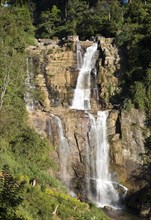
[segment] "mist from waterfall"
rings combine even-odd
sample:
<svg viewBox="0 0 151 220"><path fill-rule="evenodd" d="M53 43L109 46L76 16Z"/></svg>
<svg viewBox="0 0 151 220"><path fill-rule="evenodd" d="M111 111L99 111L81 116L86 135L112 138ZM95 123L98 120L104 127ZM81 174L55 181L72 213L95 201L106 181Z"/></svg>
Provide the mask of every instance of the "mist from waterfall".
<svg viewBox="0 0 151 220"><path fill-rule="evenodd" d="M84 110L89 110L91 109L90 102L90 75L91 71L95 66L95 53L97 50L97 43L94 43L92 46L88 47L85 54L84 53L83 63L82 67L81 67L77 81L77 83L76 88L74 92L74 96L72 104L71 109Z"/></svg>
<svg viewBox="0 0 151 220"><path fill-rule="evenodd" d="M114 183L111 178L111 175L109 171L109 146L107 138L107 122L108 112L106 111L98 111L97 115L97 119L95 119L93 115L89 113L88 112L91 127L90 130L90 142L93 142L94 145L96 145L93 153L93 157L89 158L89 162L90 172L88 178L87 176L88 182L88 195L89 199L93 202L99 207L109 206L111 207L118 208L120 199L118 192L115 188ZM95 196L93 192L95 187ZM91 155L90 151L88 155Z"/></svg>

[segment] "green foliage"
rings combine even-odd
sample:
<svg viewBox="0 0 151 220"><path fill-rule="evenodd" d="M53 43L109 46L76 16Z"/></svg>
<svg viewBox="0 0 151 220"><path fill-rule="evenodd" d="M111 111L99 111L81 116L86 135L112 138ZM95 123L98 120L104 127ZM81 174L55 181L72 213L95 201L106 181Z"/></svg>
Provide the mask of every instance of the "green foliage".
<svg viewBox="0 0 151 220"><path fill-rule="evenodd" d="M93 35L100 34L107 36L116 36L117 31L121 30L121 26L123 21L123 14L122 9L118 0L112 1L104 1L106 0L98 1L91 1L81 0L83 1L77 0L69 0L64 2L64 8L62 8L62 3L54 2L51 7L46 7L50 9L44 11L43 9L41 12L40 21L40 25L38 25L37 36L44 37L51 37L53 36L64 37L68 35L79 35L81 39L89 38ZM55 7L56 10L52 11Z"/></svg>
<svg viewBox="0 0 151 220"><path fill-rule="evenodd" d="M44 220L57 219L57 217L63 220L70 219L70 218L79 220L84 219L84 220L97 219L107 220L108 218L100 210L92 206L90 209L89 205L81 202L75 198L71 198L71 197L61 192L58 192L51 188L41 188L40 185L32 186L30 183L28 178L24 177L17 178L12 176L7 166L4 166L3 169L2 174L0 178L1 182L0 183L0 211L1 209L0 217L4 220L18 219L19 220Z"/></svg>
<svg viewBox="0 0 151 220"><path fill-rule="evenodd" d="M0 219L7 220L37 220L66 219L91 219L90 216L105 220L106 218L99 210L91 211L88 205L68 196L65 194L66 190L58 180L48 174L57 169L57 166L50 156L53 149L46 139L40 137L33 129L29 127L28 122L24 99L26 71L27 70L25 49L28 44L33 42L33 28L29 12L26 6L27 2L17 1L16 6L12 5L7 8L3 7L0 8L0 28L1 32L0 41L0 162ZM46 22L45 28L48 28L50 22L51 26L51 30L45 29L47 33L53 36L57 25L60 20L59 16L60 10L54 5L48 14L43 13L42 18L44 18ZM33 96L39 99L39 95L37 91ZM29 71L34 72L30 66ZM57 207L56 214L53 214L56 208Z"/></svg>
<svg viewBox="0 0 151 220"><path fill-rule="evenodd" d="M122 75L121 95L123 103L127 103L126 99L130 101L135 107L146 111L149 117L151 116L150 112L151 102L151 94L150 96L151 89L150 76L151 50L150 43L151 36L151 32L149 33L151 23L150 18L151 14L150 13L151 3L144 4L143 2L138 1L134 1L123 8L124 15L123 19L123 25L121 31L117 35L116 40L118 45L123 47L125 51L125 56L127 60L127 71Z"/></svg>
<svg viewBox="0 0 151 220"><path fill-rule="evenodd" d="M68 32L69 35L73 35L77 34L77 30L78 26L81 26L83 29L83 25L82 23L86 15L87 13L88 15L88 5L84 2L77 0L69 0L67 4L67 20L66 24Z"/></svg>
<svg viewBox="0 0 151 220"><path fill-rule="evenodd" d="M27 114L25 109L24 96L24 85L26 74L26 55L24 49L30 43L29 38L32 38L33 28L27 8L23 7L21 8L11 7L9 8L0 8L0 27L1 31L0 42L0 162L0 194L1 200L0 207L1 219L11 220L14 219L30 219L25 217L27 215L21 217L17 216L16 211L24 199L26 188L21 180L20 182L17 176L26 176L30 179L34 179L43 186L47 184L50 186L58 188L60 191L64 191L64 187L62 187L59 181L51 177L47 173L48 168L55 169L55 163L51 160L49 155L52 149L48 142L40 137L36 132L29 128L27 121Z"/></svg>
<svg viewBox="0 0 151 220"><path fill-rule="evenodd" d="M145 99L145 103L146 107L148 110L148 115L150 119L151 117L151 70L150 65L146 72L146 75L144 80L146 91L146 97L148 98Z"/></svg>
<svg viewBox="0 0 151 220"><path fill-rule="evenodd" d="M123 105L123 109L124 109L128 111L135 106L133 105L131 99L125 99Z"/></svg>
<svg viewBox="0 0 151 220"><path fill-rule="evenodd" d="M41 13L39 28L39 32L40 31L42 30L43 36L49 38L55 35L55 33L60 22L60 10L54 5L51 10L45 11Z"/></svg>
<svg viewBox="0 0 151 220"><path fill-rule="evenodd" d="M24 188L25 183L24 181L20 182L18 179L13 177L10 172L8 166L4 166L0 177L0 218L9 220L10 219L14 219L16 216L15 211L17 207L21 204L23 200Z"/></svg>
<svg viewBox="0 0 151 220"><path fill-rule="evenodd" d="M24 7L19 8L13 7L9 8L0 8L0 27L2 35L0 36L2 37L4 45L6 42L7 46L12 46L12 49L16 49L18 51L23 51L27 45L27 44L34 43L33 39L34 35L34 28L32 24L29 12L27 8L23 6ZM4 15L8 14L7 15L7 16Z"/></svg>
<svg viewBox="0 0 151 220"><path fill-rule="evenodd" d="M143 83L139 82L135 82L133 87L131 89L132 91L133 101L136 107L143 110L145 107L145 101L146 93Z"/></svg>
<svg viewBox="0 0 151 220"><path fill-rule="evenodd" d="M89 219L93 218L98 219L108 219L102 212L97 209L97 208L93 207L90 209L88 205L84 203L82 203L78 200L76 198L72 198L63 193L59 193L49 188L42 192L39 191L41 190L37 187L30 187L28 191L27 198L25 201L24 205L27 209L32 217L31 219L42 219L44 220L49 219L53 219L53 213L56 208L56 213L54 217L57 216L61 219L64 220L72 218L75 219L79 220L84 219Z"/></svg>
<svg viewBox="0 0 151 220"><path fill-rule="evenodd" d="M67 45L67 49L69 50L73 50L73 43L72 42L68 42Z"/></svg>

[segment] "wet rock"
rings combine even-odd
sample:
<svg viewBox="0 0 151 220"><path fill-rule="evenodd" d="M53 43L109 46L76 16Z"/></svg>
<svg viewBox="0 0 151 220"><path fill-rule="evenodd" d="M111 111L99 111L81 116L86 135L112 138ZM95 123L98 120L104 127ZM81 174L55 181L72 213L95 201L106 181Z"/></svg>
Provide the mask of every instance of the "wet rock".
<svg viewBox="0 0 151 220"><path fill-rule="evenodd" d="M109 206L105 206L103 209L107 211L113 211L114 209L113 208Z"/></svg>
<svg viewBox="0 0 151 220"><path fill-rule="evenodd" d="M144 111L143 113L135 109L131 109L129 112L125 111L111 111L109 115L108 122L108 132L110 144L110 149L111 161L113 166L115 170L118 174L120 181L128 186L129 188L137 190L141 187L141 182L135 182L135 175L137 176L142 171L138 168L143 164L143 157L141 156L145 151L144 146L144 142L145 138L149 135L149 130L145 124L146 119Z"/></svg>
<svg viewBox="0 0 151 220"><path fill-rule="evenodd" d="M136 211L142 218L147 218L148 220L151 216L151 208L150 197L149 199L150 195L149 194L151 193L149 188L147 187L143 187L143 188L137 191L138 192L133 192L129 193L126 199L126 205L131 209Z"/></svg>
<svg viewBox="0 0 151 220"><path fill-rule="evenodd" d="M40 39L39 37L38 42L42 44L42 45L46 45L53 44L53 40L49 39Z"/></svg>
<svg viewBox="0 0 151 220"><path fill-rule="evenodd" d="M141 208L140 215L142 217L149 217L149 216L151 213L151 204L143 204Z"/></svg>

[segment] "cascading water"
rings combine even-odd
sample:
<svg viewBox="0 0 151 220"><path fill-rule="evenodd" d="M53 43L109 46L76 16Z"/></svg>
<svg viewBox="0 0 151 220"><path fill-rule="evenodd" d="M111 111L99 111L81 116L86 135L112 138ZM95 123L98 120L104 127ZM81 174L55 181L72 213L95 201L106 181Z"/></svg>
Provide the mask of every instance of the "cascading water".
<svg viewBox="0 0 151 220"><path fill-rule="evenodd" d="M68 159L69 153L69 146L67 138L64 135L61 119L57 116L53 115L51 116L55 119L55 123L57 127L58 136L59 140L59 153L58 151L59 155L60 165L60 170L61 176L60 176L63 182L68 186L69 186L69 172L67 170L68 165L69 161Z"/></svg>
<svg viewBox="0 0 151 220"><path fill-rule="evenodd" d="M89 157L89 165L91 169L89 176L87 177L88 181L89 195L89 199L93 202L99 207L110 206L115 208L119 208L120 202L120 198L117 190L115 189L116 185L123 187L125 193L126 191L126 186L125 188L121 185L113 181L112 181L110 172L109 171L109 145L107 139L107 122L108 112L106 111L100 111L97 113L97 117L96 121L94 117L92 114L88 113L90 121L91 128L90 129L90 141L92 141L96 146L95 153L91 159ZM92 192L92 188L94 188L95 186L95 197Z"/></svg>
<svg viewBox="0 0 151 220"><path fill-rule="evenodd" d="M110 206L115 208L119 208L120 202L120 197L117 188L121 187L125 194L128 189L123 186L112 180L111 175L109 171L109 145L107 139L107 123L108 111L98 111L97 116L97 120L93 115L89 113L88 114L90 122L89 140L90 144L86 144L86 174L87 172L86 181L87 185L88 199L93 202L99 207ZM96 77L95 60L94 55L97 49L97 44L93 44L92 46L88 47L86 52L84 56L83 64L78 77L77 84L74 94L73 102L71 108L71 109L84 110L91 110L90 101L90 74L93 68L94 81L95 81L94 89L96 98L97 100L98 98L96 83ZM76 47L81 47L78 43ZM77 48L78 53L79 52L80 48Z"/></svg>
<svg viewBox="0 0 151 220"><path fill-rule="evenodd" d="M82 54L82 50L81 45L79 41L78 40L76 45L77 49L77 69L80 70L82 66L83 61Z"/></svg>
<svg viewBox="0 0 151 220"><path fill-rule="evenodd" d="M89 110L91 109L90 102L90 74L95 65L95 59L94 55L97 50L97 43L94 43L92 46L88 47L84 56L83 63L77 81L76 90L75 88L74 96L72 104L71 109L84 110Z"/></svg>
<svg viewBox="0 0 151 220"><path fill-rule="evenodd" d="M33 83L33 73L30 67L33 67L32 59L27 58L26 61L26 72L25 87L26 91L24 97L24 99L26 103L26 108L28 112L33 112L35 108L34 101L33 97L32 96L33 91L35 88L34 84Z"/></svg>
<svg viewBox="0 0 151 220"><path fill-rule="evenodd" d="M107 128L106 123L108 114L107 111L102 111L104 112L98 112L98 115L96 123L97 144L96 155L96 187L97 195L96 202L97 200L97 205L102 207L107 206L117 206L119 201L119 197L118 193L114 188L113 184L111 180L111 176L109 172L109 147L107 139Z"/></svg>
<svg viewBox="0 0 151 220"><path fill-rule="evenodd" d="M99 101L99 96L97 82L97 71L95 67L93 76L94 78L94 82L93 95L95 99L95 100Z"/></svg>

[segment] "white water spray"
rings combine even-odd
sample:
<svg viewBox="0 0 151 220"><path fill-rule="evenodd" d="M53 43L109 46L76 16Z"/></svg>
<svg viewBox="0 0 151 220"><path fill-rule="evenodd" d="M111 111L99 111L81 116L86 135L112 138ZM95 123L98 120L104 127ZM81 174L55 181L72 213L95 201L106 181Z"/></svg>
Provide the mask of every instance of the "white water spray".
<svg viewBox="0 0 151 220"><path fill-rule="evenodd" d="M95 56L94 58L95 53L97 50L97 45L95 42L92 46L88 47L84 56L83 64L78 77L77 84L74 94L74 96L72 104L71 109L84 110L89 110L91 109L90 102L90 74L95 65Z"/></svg>
<svg viewBox="0 0 151 220"><path fill-rule="evenodd" d="M97 114L97 119L95 119L93 115L88 113L90 121L91 128L90 129L90 139L92 138L93 143L96 145L95 155L91 159L89 158L91 170L91 173L89 177L88 176L89 181L88 185L89 195L88 195L90 200L95 203L98 207L102 207L109 206L115 208L119 208L120 204L120 199L119 194L116 188L121 187L122 187L124 192L123 195L127 190L128 189L121 185L116 182L112 181L111 175L109 171L109 145L107 139L107 122L108 112L106 111L99 111ZM91 188L95 188L95 197L93 194ZM94 164L93 161L94 161L96 162Z"/></svg>

